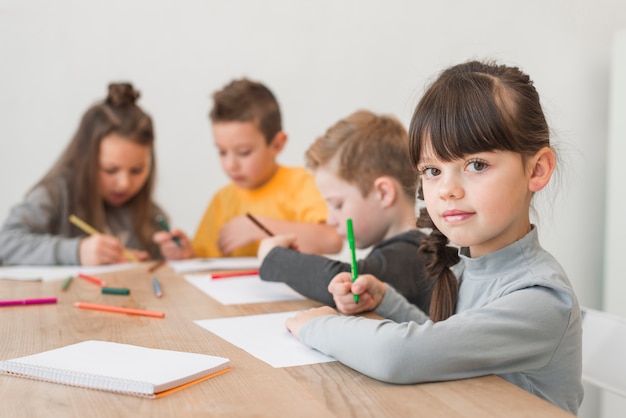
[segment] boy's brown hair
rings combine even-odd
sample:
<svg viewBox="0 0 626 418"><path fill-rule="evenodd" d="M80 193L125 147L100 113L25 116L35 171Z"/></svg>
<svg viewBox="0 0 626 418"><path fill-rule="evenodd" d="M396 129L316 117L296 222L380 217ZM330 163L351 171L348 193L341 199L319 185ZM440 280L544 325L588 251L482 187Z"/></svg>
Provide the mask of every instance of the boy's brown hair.
<svg viewBox="0 0 626 418"><path fill-rule="evenodd" d="M366 110L359 110L340 120L330 128L309 147L305 154L307 166L314 170L330 161L337 156L338 160L336 175L348 182L356 185L365 197L372 189L376 177L387 176L396 179L401 186L405 195L411 199L415 199L417 183L417 172L410 162L407 131L401 123L395 117L387 115L378 115Z"/></svg>
<svg viewBox="0 0 626 418"><path fill-rule="evenodd" d="M279 105L274 95L266 86L261 83L242 78L232 81L213 94L214 105L209 114L212 123L227 122L253 122L266 139L267 144L271 143L276 134L282 130L281 115Z"/></svg>

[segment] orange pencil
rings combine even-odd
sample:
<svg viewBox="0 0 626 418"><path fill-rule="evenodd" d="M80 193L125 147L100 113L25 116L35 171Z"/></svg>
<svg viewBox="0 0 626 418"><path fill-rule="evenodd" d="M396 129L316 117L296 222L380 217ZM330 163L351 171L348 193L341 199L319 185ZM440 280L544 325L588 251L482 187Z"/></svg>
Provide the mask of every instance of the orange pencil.
<svg viewBox="0 0 626 418"><path fill-rule="evenodd" d="M105 311L109 312L122 313L155 317L163 318L165 314L161 312L152 311L136 309L107 305L103 305L84 302L75 302L73 306L84 309L89 309Z"/></svg>
<svg viewBox="0 0 626 418"><path fill-rule="evenodd" d="M83 273L79 273L78 276L79 277L89 281L102 287L106 286L106 282L104 280L88 275Z"/></svg>

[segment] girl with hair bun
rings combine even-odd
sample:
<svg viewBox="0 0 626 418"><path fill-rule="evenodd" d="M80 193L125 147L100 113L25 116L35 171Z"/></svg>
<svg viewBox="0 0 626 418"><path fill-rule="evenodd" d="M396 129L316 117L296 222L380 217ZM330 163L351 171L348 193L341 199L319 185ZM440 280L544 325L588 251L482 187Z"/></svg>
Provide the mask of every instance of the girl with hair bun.
<svg viewBox="0 0 626 418"><path fill-rule="evenodd" d="M389 382L403 384L459 379L495 374L575 415L584 396L581 383L582 351L581 313L577 299L565 272L555 258L540 246L536 226L530 222L531 197L547 185L555 169L556 159L549 140L549 130L540 103L539 96L529 77L518 68L487 62L472 61L454 66L444 71L427 90L415 109L409 130L410 156L420 175L419 197L425 205L417 224L433 231L422 242L419 249L426 257L426 274L434 281L429 316L404 298L391 286L370 275L361 275L352 284L349 272L335 275L328 287L339 310L346 315L372 310L385 320L340 315L331 307L313 308L287 320L286 327L306 344L373 378ZM352 294L360 295L357 304Z"/></svg>
<svg viewBox="0 0 626 418"><path fill-rule="evenodd" d="M108 97L89 108L84 114L72 139L53 166L27 194L23 202L13 207L0 232L0 264L55 265L98 265L124 262L127 251L138 260L160 258L159 247L152 242L152 235L160 228L155 218L164 212L152 201L156 169L154 146L154 133L152 119L135 103L140 95L130 83L113 83L108 86ZM69 221L70 215L75 215L101 233L90 236Z"/></svg>

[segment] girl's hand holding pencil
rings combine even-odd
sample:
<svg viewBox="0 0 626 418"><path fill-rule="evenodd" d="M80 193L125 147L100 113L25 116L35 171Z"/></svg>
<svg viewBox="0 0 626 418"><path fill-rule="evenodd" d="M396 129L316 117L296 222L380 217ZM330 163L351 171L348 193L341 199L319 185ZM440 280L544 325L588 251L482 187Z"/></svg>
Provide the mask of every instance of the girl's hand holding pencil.
<svg viewBox="0 0 626 418"><path fill-rule="evenodd" d="M372 275L367 274L359 275L355 281L352 281L352 276L350 272L344 272L336 275L331 281L328 286L329 292L333 294L333 298L338 310L344 314L354 314L364 312L373 311L381 302L385 294L387 288L386 284ZM359 295L358 304L353 295Z"/></svg>
<svg viewBox="0 0 626 418"><path fill-rule="evenodd" d="M98 265L120 263L126 261L132 261L136 262L148 260L149 256L146 251L130 250L126 249L117 238L109 235L103 234L81 219L74 215L70 215L69 220L84 232L91 236L80 241L79 250L80 263L83 265Z"/></svg>

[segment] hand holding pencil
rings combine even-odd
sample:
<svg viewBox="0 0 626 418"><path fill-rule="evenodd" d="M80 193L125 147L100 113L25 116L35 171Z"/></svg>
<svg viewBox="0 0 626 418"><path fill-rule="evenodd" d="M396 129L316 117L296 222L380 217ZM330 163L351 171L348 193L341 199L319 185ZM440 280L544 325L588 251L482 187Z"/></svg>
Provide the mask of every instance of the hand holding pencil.
<svg viewBox="0 0 626 418"><path fill-rule="evenodd" d="M98 265L119 263L125 260L137 262L138 261L147 259L149 256L146 252L129 250L124 247L117 238L106 234L102 234L94 228L76 216L72 215L68 218L71 222L90 236L81 240L79 248L80 261L82 265Z"/></svg>
<svg viewBox="0 0 626 418"><path fill-rule="evenodd" d="M170 229L164 218L160 217L156 219L162 229L154 233L152 238L155 243L159 246L161 254L166 260L179 260L193 257L194 253L189 239L185 233L181 230L176 228Z"/></svg>

